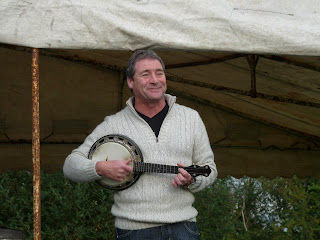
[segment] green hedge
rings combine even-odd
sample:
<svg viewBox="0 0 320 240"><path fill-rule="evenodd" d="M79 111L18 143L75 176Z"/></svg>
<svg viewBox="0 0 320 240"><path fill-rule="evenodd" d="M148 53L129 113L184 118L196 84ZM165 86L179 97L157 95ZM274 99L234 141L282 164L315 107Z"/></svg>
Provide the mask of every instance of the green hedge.
<svg viewBox="0 0 320 240"><path fill-rule="evenodd" d="M238 180L230 177L225 179L219 179L210 187L196 194L195 206L199 212L197 219L202 239L222 240L239 239L245 240L250 239L268 240L273 239L320 239L320 179L310 179L302 180L297 178L285 179L280 178L269 180L263 178L255 179L245 177ZM96 183L82 184L71 182L64 177L61 171L54 174L41 173L41 218L42 240L72 239L114 239L114 219L110 212L113 200L113 192L102 187ZM0 228L18 229L24 231L24 239L33 239L33 217L32 174L26 171L13 172L8 171L1 174L0 185L1 202L0 215Z"/></svg>
<svg viewBox="0 0 320 240"><path fill-rule="evenodd" d="M42 239L50 239L54 240L61 239L111 239L114 234L114 220L110 212L113 196L112 192L102 187L96 183L82 184L72 182L66 179L61 172L54 174L41 173L41 221ZM0 188L1 195L3 195L2 207L0 210L0 227L23 230L26 239L33 239L33 191L32 174L26 171L18 172L6 172L1 175Z"/></svg>

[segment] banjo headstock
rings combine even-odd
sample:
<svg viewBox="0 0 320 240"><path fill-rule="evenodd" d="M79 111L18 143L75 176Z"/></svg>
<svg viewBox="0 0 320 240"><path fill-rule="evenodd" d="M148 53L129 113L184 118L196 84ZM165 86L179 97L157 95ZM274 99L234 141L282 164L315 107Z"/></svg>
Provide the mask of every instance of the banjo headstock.
<svg viewBox="0 0 320 240"><path fill-rule="evenodd" d="M190 165L192 166L184 167L182 168L185 169L190 175L194 177L199 176L203 176L208 177L210 175L211 171L210 167L208 165L202 166L194 165Z"/></svg>

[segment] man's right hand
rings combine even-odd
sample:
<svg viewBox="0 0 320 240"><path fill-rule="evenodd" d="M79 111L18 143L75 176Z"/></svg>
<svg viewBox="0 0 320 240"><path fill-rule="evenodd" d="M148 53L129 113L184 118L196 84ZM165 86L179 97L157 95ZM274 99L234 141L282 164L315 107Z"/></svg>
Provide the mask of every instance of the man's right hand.
<svg viewBox="0 0 320 240"><path fill-rule="evenodd" d="M108 178L121 182L127 177L127 175L133 171L133 167L129 166L131 159L127 160L116 160L100 161L96 163L96 171L98 175L107 177Z"/></svg>

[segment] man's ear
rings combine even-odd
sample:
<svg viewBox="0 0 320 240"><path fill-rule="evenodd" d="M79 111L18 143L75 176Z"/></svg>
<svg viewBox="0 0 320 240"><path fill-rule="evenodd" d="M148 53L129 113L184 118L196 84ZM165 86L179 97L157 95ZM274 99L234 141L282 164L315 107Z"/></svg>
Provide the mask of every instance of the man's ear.
<svg viewBox="0 0 320 240"><path fill-rule="evenodd" d="M127 77L127 83L129 88L132 89L133 87L133 79L132 79L129 77Z"/></svg>

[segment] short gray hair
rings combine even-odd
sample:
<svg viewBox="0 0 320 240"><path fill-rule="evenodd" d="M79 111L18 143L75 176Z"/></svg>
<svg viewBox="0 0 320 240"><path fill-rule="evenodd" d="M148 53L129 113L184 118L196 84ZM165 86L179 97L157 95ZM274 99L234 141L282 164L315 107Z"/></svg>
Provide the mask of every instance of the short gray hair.
<svg viewBox="0 0 320 240"><path fill-rule="evenodd" d="M137 50L131 57L128 62L128 64L126 70L126 76L133 80L133 79L135 72L135 64L138 60L145 59L158 59L161 64L164 72L165 68L165 67L164 63L160 57L152 50Z"/></svg>

